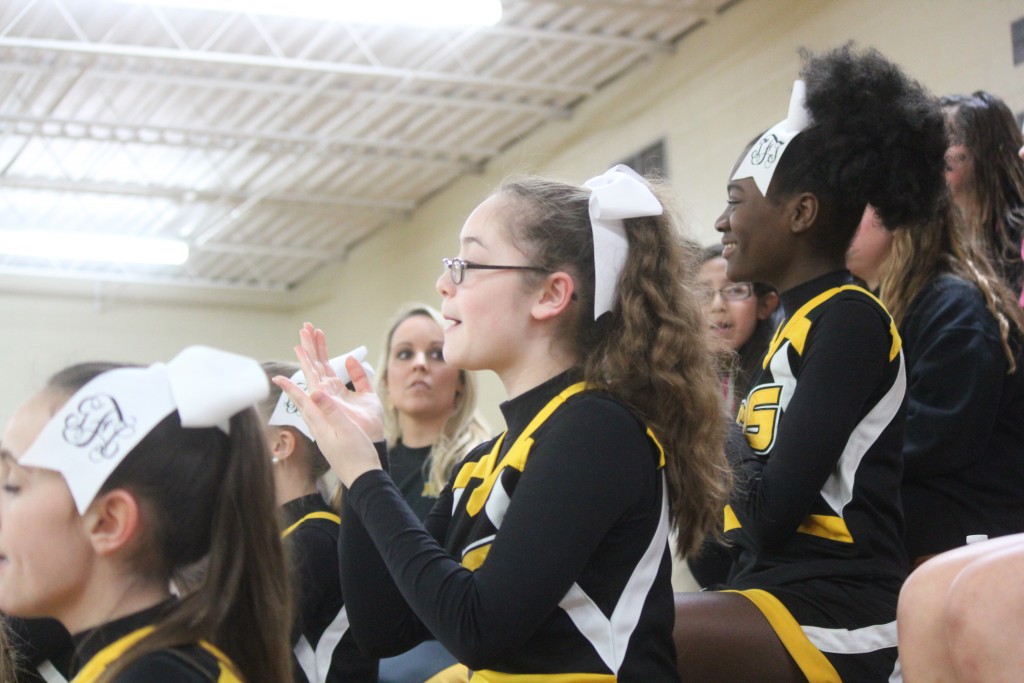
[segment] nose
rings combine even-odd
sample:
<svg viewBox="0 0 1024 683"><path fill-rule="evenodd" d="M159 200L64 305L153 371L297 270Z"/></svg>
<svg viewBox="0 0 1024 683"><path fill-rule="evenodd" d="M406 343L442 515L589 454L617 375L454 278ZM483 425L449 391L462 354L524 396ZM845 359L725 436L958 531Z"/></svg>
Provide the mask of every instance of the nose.
<svg viewBox="0 0 1024 683"><path fill-rule="evenodd" d="M725 310L725 301L720 291L716 289L711 292L711 298L707 304L710 311L718 311Z"/></svg>
<svg viewBox="0 0 1024 683"><path fill-rule="evenodd" d="M716 220L714 224L715 230L719 232L725 232L729 229L728 206Z"/></svg>
<svg viewBox="0 0 1024 683"><path fill-rule="evenodd" d="M435 284L435 288L442 297L446 298L452 295L454 287L448 270L444 269Z"/></svg>
<svg viewBox="0 0 1024 683"><path fill-rule="evenodd" d="M424 351L416 351L413 356L413 363L414 367L427 367L427 353Z"/></svg>

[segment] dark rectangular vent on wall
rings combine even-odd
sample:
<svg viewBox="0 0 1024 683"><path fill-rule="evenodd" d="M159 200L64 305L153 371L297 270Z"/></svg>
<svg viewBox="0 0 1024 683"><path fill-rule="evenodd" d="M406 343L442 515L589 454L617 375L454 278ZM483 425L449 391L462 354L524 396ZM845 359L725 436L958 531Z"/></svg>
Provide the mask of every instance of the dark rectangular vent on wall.
<svg viewBox="0 0 1024 683"><path fill-rule="evenodd" d="M642 175L657 178L667 178L668 176L665 160L665 144L663 138L619 162L630 167Z"/></svg>
<svg viewBox="0 0 1024 683"><path fill-rule="evenodd" d="M1024 62L1024 17L1011 23L1011 35L1013 55L1014 65L1018 65Z"/></svg>

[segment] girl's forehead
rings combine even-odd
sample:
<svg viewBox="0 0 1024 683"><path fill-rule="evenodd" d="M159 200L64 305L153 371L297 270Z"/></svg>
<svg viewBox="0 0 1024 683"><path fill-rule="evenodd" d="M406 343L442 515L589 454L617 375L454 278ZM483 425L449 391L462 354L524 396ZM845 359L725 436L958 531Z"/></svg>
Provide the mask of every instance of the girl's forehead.
<svg viewBox="0 0 1024 683"><path fill-rule="evenodd" d="M504 229L504 203L499 195L492 195L475 208L468 217L460 234L460 241L463 248L474 245L487 249L494 249L507 240Z"/></svg>
<svg viewBox="0 0 1024 683"><path fill-rule="evenodd" d="M24 454L40 434L47 423L61 405L60 397L49 391L43 391L33 396L15 411L7 425L0 442L8 457L17 460Z"/></svg>

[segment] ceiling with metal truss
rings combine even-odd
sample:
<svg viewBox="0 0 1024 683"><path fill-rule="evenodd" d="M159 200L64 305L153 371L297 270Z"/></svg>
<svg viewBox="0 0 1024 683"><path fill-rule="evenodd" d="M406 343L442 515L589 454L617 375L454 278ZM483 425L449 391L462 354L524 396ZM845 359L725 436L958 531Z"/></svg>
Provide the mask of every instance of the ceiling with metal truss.
<svg viewBox="0 0 1024 683"><path fill-rule="evenodd" d="M0 229L54 230L185 239L192 253L184 265L148 267L0 255L0 274L272 292L288 291L375 231L384 229L462 175L481 169L490 159L551 120L570 117L575 106L652 55L666 50L737 0L505 0L502 20L491 28L438 30L354 24L131 4L109 0L0 0Z"/></svg>

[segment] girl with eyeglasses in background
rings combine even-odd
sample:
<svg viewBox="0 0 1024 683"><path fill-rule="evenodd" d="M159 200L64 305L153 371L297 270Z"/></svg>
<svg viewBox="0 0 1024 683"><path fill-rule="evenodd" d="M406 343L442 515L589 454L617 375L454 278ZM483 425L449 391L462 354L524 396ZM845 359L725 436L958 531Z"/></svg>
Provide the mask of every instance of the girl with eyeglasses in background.
<svg viewBox="0 0 1024 683"><path fill-rule="evenodd" d="M533 177L510 179L471 213L461 232L459 258L448 259L437 285L446 321L444 357L457 368L495 370L510 396L501 406L508 431L473 450L456 470L422 526L385 473L373 444L383 442L379 403L365 382L349 393L331 379L322 332L305 327L299 357L312 392L309 396L283 378L276 379L300 408L345 487L342 521L342 579L356 638L369 653L389 654L434 636L485 682L532 680L548 675L575 681L678 681L672 634L674 619L667 533L675 526L682 551L697 547L725 496L728 473L722 453L722 403L706 332L689 268L672 220L648 184L628 168L617 167L580 187Z"/></svg>
<svg viewBox="0 0 1024 683"><path fill-rule="evenodd" d="M778 291L770 284L761 282L753 283L748 282L734 283L726 276L727 261L722 257L723 247L719 244L704 248L698 277L699 291L703 310L714 338L722 342L726 352L721 373L727 412L734 417L738 397L745 397L750 387L750 382L759 371L761 362L781 315Z"/></svg>

